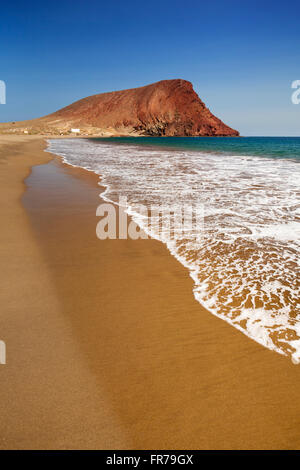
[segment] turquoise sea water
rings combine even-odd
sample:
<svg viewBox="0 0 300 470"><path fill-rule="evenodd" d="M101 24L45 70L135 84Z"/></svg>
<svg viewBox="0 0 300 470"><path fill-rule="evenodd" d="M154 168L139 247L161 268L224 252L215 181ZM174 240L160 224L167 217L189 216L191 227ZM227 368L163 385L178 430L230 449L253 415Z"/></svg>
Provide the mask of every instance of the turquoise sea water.
<svg viewBox="0 0 300 470"><path fill-rule="evenodd" d="M164 148L171 148L181 150L201 151L224 154L229 154L262 156L277 158L293 158L300 159L300 137L242 137L238 138L234 137L165 137L161 138L151 137L117 137L115 138L107 138L93 139L94 141L115 143L121 145L127 145L156 146Z"/></svg>
<svg viewBox="0 0 300 470"><path fill-rule="evenodd" d="M101 196L108 202L122 205L144 232L166 244L170 252L186 267L194 282L194 297L213 314L225 321L259 343L268 348L291 357L294 363L300 363L299 255L300 247L300 138L249 137L245 138L129 138L71 139L50 140L48 150L61 156L66 163L84 168L98 174L106 190ZM188 214L203 213L200 223L189 227L182 236L175 221L164 214L160 220L149 217L147 211L170 208L170 212L178 213L187 209Z"/></svg>

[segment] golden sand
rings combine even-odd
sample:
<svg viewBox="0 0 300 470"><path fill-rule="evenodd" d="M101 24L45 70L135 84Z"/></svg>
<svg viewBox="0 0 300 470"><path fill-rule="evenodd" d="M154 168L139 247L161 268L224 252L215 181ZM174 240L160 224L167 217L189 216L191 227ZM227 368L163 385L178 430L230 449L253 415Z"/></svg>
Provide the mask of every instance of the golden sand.
<svg viewBox="0 0 300 470"><path fill-rule="evenodd" d="M208 312L195 301L192 292L193 283L186 269L173 258L163 244L154 240L97 240L96 235L96 208L100 201L97 176L62 164L43 151L45 145L41 138L3 136L0 141L1 215L1 293L0 338L7 344L7 365L0 365L0 448L204 449L300 449L300 369L286 358L264 348ZM47 164L35 168L26 182L28 187L21 204L20 199L24 190L23 179L29 175L31 165Z"/></svg>

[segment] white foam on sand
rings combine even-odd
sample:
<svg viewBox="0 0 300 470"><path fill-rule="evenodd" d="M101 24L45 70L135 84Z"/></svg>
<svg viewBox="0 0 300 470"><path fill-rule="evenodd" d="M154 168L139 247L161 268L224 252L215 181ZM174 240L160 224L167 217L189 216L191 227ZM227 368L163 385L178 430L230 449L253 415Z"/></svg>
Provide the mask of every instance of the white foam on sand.
<svg viewBox="0 0 300 470"><path fill-rule="evenodd" d="M164 242L172 253L189 271L194 281L194 294L196 299L210 311L264 346L279 353L291 356L294 363L300 363L299 270L299 238L300 230L298 197L299 163L291 159L278 159L175 150L103 142L99 143L88 139L56 139L49 141L48 151L61 156L66 163L92 171L101 176L101 184L107 188L102 196L105 200L118 203L119 197L126 196L128 203L126 210L140 227L151 236ZM193 230L183 238L170 237L168 233L159 231L154 224L150 228L146 215L139 212L138 203L153 207L169 206L175 210L187 205L204 208L204 230L200 237Z"/></svg>

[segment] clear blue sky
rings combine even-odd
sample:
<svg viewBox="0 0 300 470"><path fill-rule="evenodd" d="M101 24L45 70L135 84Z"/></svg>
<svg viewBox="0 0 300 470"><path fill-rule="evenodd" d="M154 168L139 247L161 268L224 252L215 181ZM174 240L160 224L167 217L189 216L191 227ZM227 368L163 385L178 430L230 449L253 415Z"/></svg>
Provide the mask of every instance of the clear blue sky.
<svg viewBox="0 0 300 470"><path fill-rule="evenodd" d="M7 87L7 105L0 105L0 122L38 117L54 111L80 98L97 93L140 86L163 79L182 78L192 81L196 91L213 113L245 135L300 135L300 106L291 103L291 82L300 78L300 5L298 1L232 1L228 0L208 2L183 0L121 1L106 2L92 0L30 1L2 1L0 8L1 21L0 36L0 80L5 80Z"/></svg>

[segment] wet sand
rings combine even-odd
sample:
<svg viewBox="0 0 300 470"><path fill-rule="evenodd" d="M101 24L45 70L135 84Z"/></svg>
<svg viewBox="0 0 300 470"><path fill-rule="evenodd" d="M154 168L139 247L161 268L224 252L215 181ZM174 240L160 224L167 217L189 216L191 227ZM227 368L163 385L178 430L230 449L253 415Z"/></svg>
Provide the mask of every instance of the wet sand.
<svg viewBox="0 0 300 470"><path fill-rule="evenodd" d="M264 348L208 312L195 301L192 292L193 283L186 269L173 258L163 244L154 240L98 240L96 236L96 209L101 201L97 177L91 173L64 165L43 151L43 140L26 138L26 142L1 146L1 204L2 222L1 237L1 299L0 338L7 344L7 365L0 365L0 448L205 449L300 449L300 369L288 359ZM26 193L22 181L32 165L36 165L26 182Z"/></svg>

